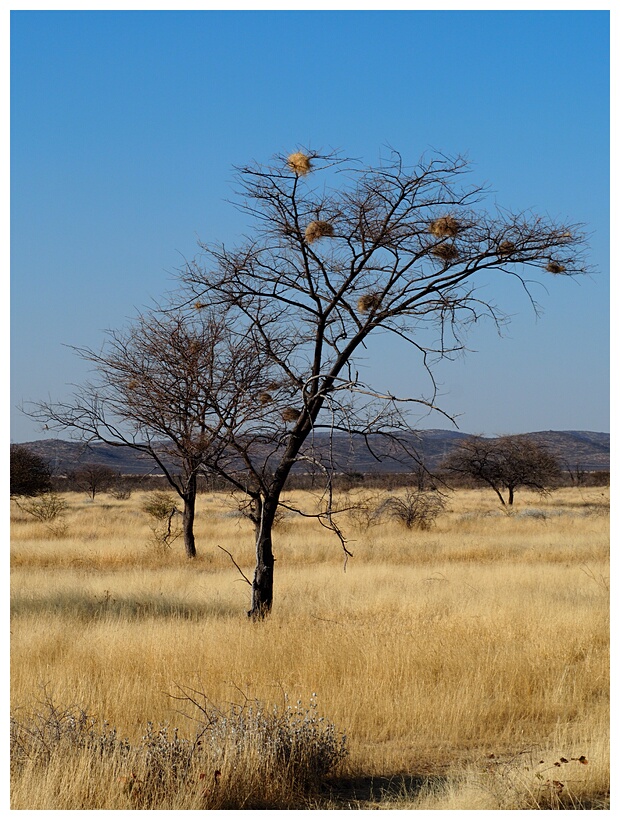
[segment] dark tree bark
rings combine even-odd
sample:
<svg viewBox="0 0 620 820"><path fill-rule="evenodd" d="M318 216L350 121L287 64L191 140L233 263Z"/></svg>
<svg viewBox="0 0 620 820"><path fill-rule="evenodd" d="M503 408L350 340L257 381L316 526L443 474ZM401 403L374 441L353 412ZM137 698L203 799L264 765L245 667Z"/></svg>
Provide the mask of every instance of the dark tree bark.
<svg viewBox="0 0 620 820"><path fill-rule="evenodd" d="M183 497L183 532L185 552L187 557L191 559L196 557L196 549L194 531L194 525L197 489L197 477L194 472L190 477L187 483L187 489Z"/></svg>
<svg viewBox="0 0 620 820"><path fill-rule="evenodd" d="M254 620L259 620L265 617L271 612L273 601L273 590L275 558L273 551L272 536L273 520L275 513L275 509L271 509L271 505L265 505L263 509L263 514L256 526L256 563L252 585L251 608L248 612L248 616Z"/></svg>

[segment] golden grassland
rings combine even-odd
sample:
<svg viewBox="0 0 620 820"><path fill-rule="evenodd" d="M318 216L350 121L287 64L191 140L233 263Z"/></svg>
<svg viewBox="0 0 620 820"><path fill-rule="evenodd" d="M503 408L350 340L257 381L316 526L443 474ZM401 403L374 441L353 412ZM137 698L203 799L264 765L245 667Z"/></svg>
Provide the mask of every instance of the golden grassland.
<svg viewBox="0 0 620 820"><path fill-rule="evenodd" d="M349 755L311 808L453 809L608 808L609 776L609 490L602 488L566 488L544 498L518 492L513 510L503 511L491 491L456 491L432 530L409 530L393 520L369 527L360 513L343 514L342 524L353 556L346 563L337 539L314 520L286 513L275 531L276 571L273 613L263 624L248 621L249 588L220 545L231 552L245 576L252 577L253 531L227 494L200 495L196 525L198 559L186 560L180 539L169 549L155 548L140 492L123 501L101 494L93 501L67 493L68 509L62 527L38 522L13 505L11 560L11 709L16 716L29 714L46 696L65 706L76 705L108 723L133 742L143 736L146 723L166 724L189 736L195 725L177 696L190 688L219 705L250 698L269 704L317 698L318 712L347 734ZM14 771L11 806L16 809L134 808L119 768L105 771L68 754L44 767L30 766ZM155 808L203 808L189 792ZM339 498L342 507L371 497L370 491L354 491ZM309 493L289 493L291 506L315 503ZM266 792L263 805L287 806Z"/></svg>

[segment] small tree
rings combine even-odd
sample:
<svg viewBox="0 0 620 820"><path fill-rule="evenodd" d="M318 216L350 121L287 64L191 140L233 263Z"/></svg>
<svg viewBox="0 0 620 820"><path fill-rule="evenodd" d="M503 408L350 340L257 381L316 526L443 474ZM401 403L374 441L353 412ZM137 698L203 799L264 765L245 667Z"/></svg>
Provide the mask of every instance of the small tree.
<svg viewBox="0 0 620 820"><path fill-rule="evenodd" d="M506 436L490 439L479 436L473 436L464 440L445 460L442 467L450 473L467 477L479 483L486 484L496 492L502 504L507 505L503 494L508 493L507 502L509 506L513 504L515 490L520 487L525 487L543 494L549 493L552 486L560 475L560 465L556 457L545 447L524 436Z"/></svg>
<svg viewBox="0 0 620 820"><path fill-rule="evenodd" d="M225 316L204 310L187 316L177 310L160 310L139 316L127 330L110 332L101 352L76 347L77 354L93 364L96 376L65 403L38 403L28 414L51 428L67 430L86 441L97 441L138 451L160 471L183 502L182 516L185 551L189 558L195 557L194 517L199 475L207 463L212 472L230 477L245 466L237 460L233 468L229 444L247 424L257 418L258 395L267 388L268 378L263 374L265 357L261 355L253 341L230 334ZM234 486L245 488L244 480L241 476Z"/></svg>
<svg viewBox="0 0 620 820"><path fill-rule="evenodd" d="M86 491L93 501L98 492L104 492L112 486L117 478L117 473L106 465L94 464L84 464L71 473L68 477L71 483L79 490Z"/></svg>
<svg viewBox="0 0 620 820"><path fill-rule="evenodd" d="M11 444L10 451L10 493L11 497L23 496L32 497L42 494L51 490L51 471L46 461L23 445Z"/></svg>

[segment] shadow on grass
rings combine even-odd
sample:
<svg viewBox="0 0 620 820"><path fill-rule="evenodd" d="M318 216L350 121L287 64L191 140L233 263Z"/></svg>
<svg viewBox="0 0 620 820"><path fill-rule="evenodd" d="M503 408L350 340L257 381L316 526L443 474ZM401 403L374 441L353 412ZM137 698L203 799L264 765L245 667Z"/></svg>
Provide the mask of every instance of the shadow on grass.
<svg viewBox="0 0 620 820"><path fill-rule="evenodd" d="M388 776L360 776L348 778L340 778L332 780L324 788L323 799L330 803L333 808L354 809L367 808L369 803L375 808L379 808L379 804L384 804L405 799L409 800L413 799L423 786L428 785L429 776L399 774ZM433 777L433 781L440 779Z"/></svg>
<svg viewBox="0 0 620 820"><path fill-rule="evenodd" d="M242 606L236 607L217 600L203 603L189 603L162 595L152 596L115 596L106 591L103 595L89 595L77 593L66 593L34 598L16 598L11 601L11 617L34 616L76 618L83 621L93 621L112 618L137 620L150 618L161 619L177 619L195 621L211 618L239 617L243 610Z"/></svg>

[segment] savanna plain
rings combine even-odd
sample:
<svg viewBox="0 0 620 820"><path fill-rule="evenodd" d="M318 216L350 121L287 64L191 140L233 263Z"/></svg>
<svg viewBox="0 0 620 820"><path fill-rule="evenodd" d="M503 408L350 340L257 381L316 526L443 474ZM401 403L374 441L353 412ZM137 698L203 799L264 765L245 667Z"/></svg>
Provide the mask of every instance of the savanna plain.
<svg viewBox="0 0 620 820"><path fill-rule="evenodd" d="M609 809L609 489L604 487L569 487L545 497L518 491L513 509L504 512L491 490L457 490L429 529L409 529L396 519L373 520L369 513L381 492L354 489L337 497L337 506L353 508L339 518L352 556L346 561L338 540L315 520L285 512L275 531L276 570L273 612L263 623L247 619L253 563L253 529L226 493L201 493L196 520L198 558L185 559L181 538L167 547L154 534L142 491L124 498L65 493L66 513L52 522L40 521L11 502L11 808L16 809L492 809ZM290 505L314 505L311 493L289 492Z"/></svg>

